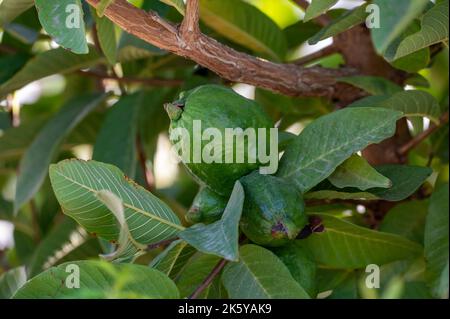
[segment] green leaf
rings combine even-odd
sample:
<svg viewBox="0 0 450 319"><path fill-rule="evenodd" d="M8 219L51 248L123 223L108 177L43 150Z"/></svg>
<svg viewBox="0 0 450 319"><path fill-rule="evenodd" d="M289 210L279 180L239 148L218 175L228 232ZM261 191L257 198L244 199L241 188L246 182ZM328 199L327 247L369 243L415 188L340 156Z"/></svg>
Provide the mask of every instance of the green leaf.
<svg viewBox="0 0 450 319"><path fill-rule="evenodd" d="M239 262L229 264L225 266L222 276L222 281L231 299L309 299L308 295L292 276L288 269L276 255L262 247L254 245L245 245L240 248L240 258Z"/></svg>
<svg viewBox="0 0 450 319"><path fill-rule="evenodd" d="M180 14L184 16L185 14L185 5L183 0L159 0L162 2L175 8Z"/></svg>
<svg viewBox="0 0 450 319"><path fill-rule="evenodd" d="M304 21L306 22L315 18L326 12L339 1L337 0L312 0L311 4L307 7L305 14Z"/></svg>
<svg viewBox="0 0 450 319"><path fill-rule="evenodd" d="M99 190L109 190L122 200L125 211L126 220L131 236L137 243L146 245L175 237L179 231L184 229L177 217L165 203L143 188L125 177L121 171L114 166L94 161L66 160L50 166L50 177L54 191L64 213L74 219L88 231L108 240L116 241L119 237L120 229L117 224L114 216L110 211L96 196Z"/></svg>
<svg viewBox="0 0 450 319"><path fill-rule="evenodd" d="M69 218L65 218L62 222L54 227L41 241L35 250L29 264L28 271L30 278L38 274L44 270L50 267L60 263L70 254L81 247L89 241L88 234L76 224L76 222ZM79 257L89 258L97 256L99 251L95 251L95 254L87 254Z"/></svg>
<svg viewBox="0 0 450 319"><path fill-rule="evenodd" d="M86 39L86 34L83 16L84 14L81 2L80 0L60 0L56 1L42 0L35 0L35 3L41 24L45 30L54 40L57 43L63 47L77 54L87 54L89 50Z"/></svg>
<svg viewBox="0 0 450 319"><path fill-rule="evenodd" d="M378 143L394 134L397 120L402 116L401 112L377 108L346 108L322 117L309 124L301 133L287 148L280 162L279 169L277 175L287 179L297 186L301 192L305 192L313 187L326 178L343 162L354 153L373 143Z"/></svg>
<svg viewBox="0 0 450 319"><path fill-rule="evenodd" d="M34 0L4 0L0 2L0 28L12 21L21 14L27 10L34 6Z"/></svg>
<svg viewBox="0 0 450 319"><path fill-rule="evenodd" d="M179 293L174 283L165 275L157 270L142 265L124 264L110 264L105 262L95 261L77 261L67 263L51 268L28 281L13 297L16 299L44 299L89 298L137 298L170 299L179 298ZM73 278L79 275L79 288L75 289L69 284L77 284L77 279Z"/></svg>
<svg viewBox="0 0 450 319"><path fill-rule="evenodd" d="M113 0L100 0L99 5L98 3L97 8L96 10L99 17L103 17L104 15L104 13L108 6L109 6L115 1Z"/></svg>
<svg viewBox="0 0 450 319"><path fill-rule="evenodd" d="M380 231L399 235L408 239L419 243L423 243L424 235L424 227L427 214L428 201L420 201L416 200L397 204L393 209L391 209L383 219L379 227Z"/></svg>
<svg viewBox="0 0 450 319"><path fill-rule="evenodd" d="M183 268L191 257L196 253L196 249L188 245L186 241L180 240L176 240L169 245L165 250L152 260L152 262L148 265L151 267L159 270L169 276L170 278L175 279L180 273Z"/></svg>
<svg viewBox="0 0 450 319"><path fill-rule="evenodd" d="M122 96L116 104L109 110L107 115L98 134L94 148L93 157L94 160L111 164L116 166L124 172L130 178L135 178L136 162L137 155L136 145L138 116L143 100L143 96L139 92L131 95Z"/></svg>
<svg viewBox="0 0 450 319"><path fill-rule="evenodd" d="M440 42L448 42L449 34L448 22L449 18L448 14L449 10L449 1L445 0L437 4L428 11L422 18L422 27L420 31L414 34L409 36L401 42L398 48L394 59L398 59L412 53L424 48Z"/></svg>
<svg viewBox="0 0 450 319"><path fill-rule="evenodd" d="M425 255L427 263L427 276L434 295L441 298L448 298L449 276L449 186L448 183L435 190L430 200L429 212L426 220L424 244L425 246Z"/></svg>
<svg viewBox="0 0 450 319"><path fill-rule="evenodd" d="M427 66L430 62L430 49L427 47L407 55L395 61L393 61L398 48L401 42L407 37L419 31L420 29L420 24L418 20L416 20L411 24L409 25L405 32L403 32L401 36L397 37L389 46L384 53L384 57L387 61L391 61L391 63L394 67L405 71L410 73L414 73L419 71Z"/></svg>
<svg viewBox="0 0 450 319"><path fill-rule="evenodd" d="M345 188L341 189L335 188L332 184L327 181L323 182L311 191L305 194L305 198L312 199L359 199L364 200L377 199L381 199L389 201L400 201L405 199L414 193L425 181L431 174L432 170L429 168L425 167L402 165L383 165L383 166L374 167L380 174L390 179L393 185L388 189L384 188L373 188L363 192L360 191L356 188Z"/></svg>
<svg viewBox="0 0 450 319"><path fill-rule="evenodd" d="M310 297L315 298L317 294L316 279L316 274L317 266L310 252L299 244L297 241L291 243L282 247L271 249L286 266L295 280L300 284L309 295Z"/></svg>
<svg viewBox="0 0 450 319"><path fill-rule="evenodd" d="M180 273L176 279L176 283L179 290L181 298L186 298L190 296L199 286L211 272L221 259L217 256L198 253L192 257ZM200 294L199 298L206 298L209 294L209 292L211 285L210 285Z"/></svg>
<svg viewBox="0 0 450 319"><path fill-rule="evenodd" d="M324 214L313 214L320 217L325 228L323 232L313 234L306 239L300 241L301 244L310 249L316 260L320 264L327 267L345 269L349 269L363 268L370 264L382 265L393 261L413 258L423 253L422 246L396 235L375 231L358 226L337 218Z"/></svg>
<svg viewBox="0 0 450 319"><path fill-rule="evenodd" d="M238 253L239 225L245 196L243 188L240 182L236 181L234 188L222 217L219 221L208 225L202 224L197 224L179 233L179 237L183 239L203 253L213 254L231 261L237 261L239 256Z"/></svg>
<svg viewBox="0 0 450 319"><path fill-rule="evenodd" d="M389 178L392 182L392 187L388 189L378 188L369 190L369 192L377 196L378 197L388 201L399 201L408 197L414 193L425 181L432 173L432 169L426 167L403 165L397 165L394 164L388 165L377 166L376 169L379 173Z"/></svg>
<svg viewBox="0 0 450 319"><path fill-rule="evenodd" d="M380 26L377 28L371 28L371 34L373 43L378 53L382 54L396 38L400 36L417 17L422 13L429 1L427 0L417 0L413 1L409 0L398 0L394 1L388 0L374 0L374 4L378 6L380 11Z"/></svg>
<svg viewBox="0 0 450 319"><path fill-rule="evenodd" d="M117 61L117 51L118 45L116 36L115 27L114 23L106 17L99 17L94 14L94 18L96 22L96 28L99 44L108 62L113 66Z"/></svg>
<svg viewBox="0 0 450 319"><path fill-rule="evenodd" d="M392 182L386 177L377 172L364 158L354 154L340 165L328 178L331 183L338 188L353 187L357 188L361 190L366 190L370 188L380 187L383 188L388 188L392 186Z"/></svg>
<svg viewBox="0 0 450 319"><path fill-rule="evenodd" d="M332 37L353 27L354 26L364 22L367 16L366 7L366 3L356 8L347 12L340 17L332 21L330 24L323 28L311 38L307 41L311 45L317 44L320 41L330 37Z"/></svg>
<svg viewBox="0 0 450 319"><path fill-rule="evenodd" d="M439 119L441 112L439 104L433 96L427 92L418 90L409 90L407 91L402 91L389 96L370 96L357 101L348 107L359 107L363 106L374 107L383 107L403 112L406 117L427 117L436 124L439 123Z"/></svg>
<svg viewBox="0 0 450 319"><path fill-rule="evenodd" d="M29 60L27 64L8 81L0 85L0 98L7 94L19 89L32 82L54 74L63 74L72 72L78 70L87 68L101 61L101 57L94 50L90 50L90 53L86 55L78 55L67 51L61 48L50 50L38 54L33 58Z"/></svg>
<svg viewBox="0 0 450 319"><path fill-rule="evenodd" d="M343 77L338 79L339 83L340 82L346 83L361 89L373 95L388 95L397 93L403 91L401 87L394 83L386 79L381 77L369 76L351 76L349 77Z"/></svg>
<svg viewBox="0 0 450 319"><path fill-rule="evenodd" d="M25 283L27 279L26 271L24 266L11 269L4 273L0 274L0 299L8 299L12 297L16 291L22 287Z"/></svg>
<svg viewBox="0 0 450 319"><path fill-rule="evenodd" d="M21 159L17 184L15 202L14 204L16 213L20 207L32 198L39 189L47 175L48 167L56 154L59 146L67 135L95 108L105 99L105 95L101 94L92 94L75 98L71 100L61 108L59 112L50 119L36 137Z"/></svg>
<svg viewBox="0 0 450 319"><path fill-rule="evenodd" d="M286 54L287 46L286 40L282 31L274 22L255 7L247 3L240 0L200 0L201 18L203 22L218 33L239 44L271 58L278 60L283 60Z"/></svg>

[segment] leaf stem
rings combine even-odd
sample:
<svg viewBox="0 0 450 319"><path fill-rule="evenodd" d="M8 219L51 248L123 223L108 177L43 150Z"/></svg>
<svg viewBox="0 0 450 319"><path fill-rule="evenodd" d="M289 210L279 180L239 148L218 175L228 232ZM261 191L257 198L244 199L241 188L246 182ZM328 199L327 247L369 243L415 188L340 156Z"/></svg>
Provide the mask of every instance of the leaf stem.
<svg viewBox="0 0 450 319"><path fill-rule="evenodd" d="M210 285L215 278L217 276L227 263L228 261L224 259L221 259L213 269L210 274L209 274L195 291L190 295L188 299L194 299L198 298L201 293Z"/></svg>

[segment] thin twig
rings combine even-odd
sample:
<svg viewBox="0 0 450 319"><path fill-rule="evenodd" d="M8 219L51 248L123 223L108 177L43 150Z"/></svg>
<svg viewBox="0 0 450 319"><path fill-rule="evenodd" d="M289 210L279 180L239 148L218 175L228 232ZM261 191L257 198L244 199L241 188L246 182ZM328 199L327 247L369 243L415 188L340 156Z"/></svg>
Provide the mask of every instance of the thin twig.
<svg viewBox="0 0 450 319"><path fill-rule="evenodd" d="M147 250L150 250L162 247L166 247L167 246L176 240L180 239L177 237L171 239L165 240L151 244L147 246Z"/></svg>
<svg viewBox="0 0 450 319"><path fill-rule="evenodd" d="M0 52L2 53L13 54L17 53L17 49L14 48L10 46L4 44L0 44Z"/></svg>
<svg viewBox="0 0 450 319"><path fill-rule="evenodd" d="M142 171L143 171L146 185L146 189L152 192L154 189L154 181L155 179L151 171L147 168L146 161L146 157L142 142L141 135L140 137L139 133L136 139L136 144L138 156L138 158Z"/></svg>
<svg viewBox="0 0 450 319"><path fill-rule="evenodd" d="M440 117L439 123L437 124L431 124L428 129L420 133L401 147L399 148L398 153L403 156L407 155L410 151L418 145L438 129L447 123L448 123L449 119L449 114L450 113L446 112Z"/></svg>
<svg viewBox="0 0 450 319"><path fill-rule="evenodd" d="M189 297L189 299L196 299L212 282L215 278L217 276L227 263L228 261L224 259L221 259L213 269L211 272L204 280L200 285Z"/></svg>
<svg viewBox="0 0 450 319"><path fill-rule="evenodd" d="M314 19L315 22L322 26L326 26L331 22L331 18L327 15L325 14L323 14ZM301 7L305 12L306 10L310 4L308 1L304 0L295 0L295 1L299 7Z"/></svg>
<svg viewBox="0 0 450 319"><path fill-rule="evenodd" d="M330 45L318 51L295 60L291 62L297 65L305 65L316 60L334 53L338 52L337 48L335 46L331 45Z"/></svg>
<svg viewBox="0 0 450 319"><path fill-rule="evenodd" d="M184 82L183 80L173 79L149 78L125 77L120 77L92 71L79 71L78 74L85 76L103 79L106 80L114 80L125 83L138 83L147 85L151 86L166 87L175 87L180 86Z"/></svg>

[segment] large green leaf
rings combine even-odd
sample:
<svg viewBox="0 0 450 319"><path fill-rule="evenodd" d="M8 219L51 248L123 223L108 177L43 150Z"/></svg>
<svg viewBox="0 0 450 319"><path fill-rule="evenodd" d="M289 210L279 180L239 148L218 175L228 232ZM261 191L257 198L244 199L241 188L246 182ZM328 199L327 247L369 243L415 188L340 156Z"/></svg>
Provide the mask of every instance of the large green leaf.
<svg viewBox="0 0 450 319"><path fill-rule="evenodd" d="M435 190L430 200L429 213L426 220L424 241L425 245L425 255L427 262L427 272L434 295L443 298L448 298L449 276L449 186L448 183Z"/></svg>
<svg viewBox="0 0 450 319"><path fill-rule="evenodd" d="M401 87L394 83L386 79L381 77L369 76L352 76L348 77L339 78L338 81L346 83L352 85L361 89L373 95L388 95L397 93L403 91L402 87Z"/></svg>
<svg viewBox="0 0 450 319"><path fill-rule="evenodd" d="M425 220L427 215L428 201L421 201L416 200L408 202L400 203L388 212L388 213L384 218L379 227L380 231L399 235L419 243L423 243L424 235L424 230Z"/></svg>
<svg viewBox="0 0 450 319"><path fill-rule="evenodd" d="M22 287L25 283L27 279L26 271L24 266L11 269L0 275L0 299L8 299L12 297L16 291Z"/></svg>
<svg viewBox="0 0 450 319"><path fill-rule="evenodd" d="M307 41L311 45L317 44L320 41L330 37L335 36L340 33L345 31L365 21L367 15L366 8L366 4L365 4L347 12L340 17L331 22L330 24L323 28L311 38Z"/></svg>
<svg viewBox="0 0 450 319"><path fill-rule="evenodd" d="M74 98L61 108L61 110L54 116L46 124L36 137L33 142L22 157L19 168L19 175L16 188L15 207L15 212L24 204L34 196L42 184L47 174L48 167L57 152L59 146L67 135L95 108L104 100L105 95L101 94L91 94Z"/></svg>
<svg viewBox="0 0 450 319"><path fill-rule="evenodd" d="M87 54L89 51L86 38L86 34L83 16L84 14L81 2L80 0L60 0L56 1L42 0L35 0L35 4L38 11L39 19L44 29L53 39L57 43L63 47L77 54Z"/></svg>
<svg viewBox="0 0 450 319"><path fill-rule="evenodd" d="M376 107L383 107L403 112L405 116L412 117L427 117L434 122L438 123L441 112L439 104L433 96L427 92L418 90L410 90L406 91L402 91L389 96L370 96L357 101L348 107L359 107L363 106Z"/></svg>
<svg viewBox="0 0 450 319"><path fill-rule="evenodd" d="M305 22L315 18L319 16L327 11L339 1L337 0L312 0L311 4L307 7L305 14L304 20Z"/></svg>
<svg viewBox="0 0 450 319"><path fill-rule="evenodd" d="M251 49L266 56L279 60L283 60L285 56L287 48L286 40L282 31L274 22L255 7L247 3L240 0L200 0L201 17L203 22L217 32L231 40L243 46Z"/></svg>
<svg viewBox="0 0 450 319"><path fill-rule="evenodd" d="M237 181L223 214L222 218L218 221L208 225L202 224L197 224L179 233L179 237L185 240L191 245L204 253L213 254L231 261L237 261L239 256L238 253L239 227L239 223L241 216L245 195L241 183Z"/></svg>
<svg viewBox="0 0 450 319"><path fill-rule="evenodd" d="M371 28L371 34L374 45L378 53L382 54L396 38L402 34L408 27L410 23L420 15L428 3L428 0L398 0L394 1L388 0L374 0L373 4L377 5L380 11L380 26L377 28Z"/></svg>
<svg viewBox="0 0 450 319"><path fill-rule="evenodd" d="M222 281L231 299L309 299L308 295L305 291L292 276L287 268L277 256L268 250L262 247L254 245L245 245L240 248L240 258L239 262L228 264L224 269L222 276Z"/></svg>
<svg viewBox="0 0 450 319"><path fill-rule="evenodd" d="M281 159L277 175L287 179L296 185L301 192L307 191L329 176L340 164L353 154L373 143L378 143L394 134L397 120L402 116L401 112L377 108L347 108L322 117L309 124L293 142L287 147L284 155Z"/></svg>
<svg viewBox="0 0 450 319"><path fill-rule="evenodd" d="M124 264L111 264L99 261L79 261L67 263L51 268L28 281L13 297L16 299L38 299L89 298L137 298L170 299L179 298L179 293L174 283L165 275L157 270L142 265ZM69 284L77 284L76 275L79 275L79 288L75 289Z"/></svg>
<svg viewBox="0 0 450 319"><path fill-rule="evenodd" d="M61 48L50 50L37 54L34 58L30 59L26 65L9 80L0 86L0 97L2 97L9 93L22 87L32 82L54 74L63 74L86 68L95 64L101 61L101 57L94 50L90 50L90 53L86 55L77 55Z"/></svg>
<svg viewBox="0 0 450 319"><path fill-rule="evenodd" d="M398 59L412 53L424 48L440 42L448 42L449 34L449 29L448 24L449 18L448 14L449 10L449 1L445 0L437 4L424 15L422 21L422 27L420 31L414 34L409 36L401 42L398 48L394 59Z"/></svg>
<svg viewBox="0 0 450 319"><path fill-rule="evenodd" d="M143 96L139 93L123 96L119 100L109 111L103 123L95 143L93 155L93 159L102 162L108 163L116 166L120 169L129 177L133 179L135 177L136 163L136 144L138 117L141 105L143 101Z"/></svg>
<svg viewBox="0 0 450 319"><path fill-rule="evenodd" d="M73 218L89 232L94 233L105 239L115 241L119 239L120 228L117 224L115 216L97 196L99 191L108 190L121 199L125 209L124 213L131 236L137 243L146 245L175 237L179 231L184 229L177 217L165 203L143 188L125 177L119 169L111 165L93 161L67 160L50 166L50 178L57 198L62 207L64 213Z"/></svg>
<svg viewBox="0 0 450 319"><path fill-rule="evenodd" d="M322 219L325 230L320 233L315 233L304 240L300 240L301 244L310 249L315 258L318 263L328 267L345 269L349 269L363 268L370 264L382 265L393 261L413 258L421 254L423 251L421 246L402 237L392 234L375 231L355 225L337 218L324 214L314 214Z"/></svg>
<svg viewBox="0 0 450 319"><path fill-rule="evenodd" d="M388 188L392 186L392 182L386 177L377 172L365 159L357 155L353 155L341 164L328 178L331 183L338 188L353 187L357 188L361 190L366 190L370 188L380 187L383 188Z"/></svg>
<svg viewBox="0 0 450 319"><path fill-rule="evenodd" d="M34 6L34 0L2 0L0 3L0 27L1 27L15 19L18 16L27 10Z"/></svg>

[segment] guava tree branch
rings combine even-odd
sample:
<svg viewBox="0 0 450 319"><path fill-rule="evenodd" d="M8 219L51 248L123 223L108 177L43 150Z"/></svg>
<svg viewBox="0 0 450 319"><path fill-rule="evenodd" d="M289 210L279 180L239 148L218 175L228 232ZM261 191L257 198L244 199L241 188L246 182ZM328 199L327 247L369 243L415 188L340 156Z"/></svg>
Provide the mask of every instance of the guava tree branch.
<svg viewBox="0 0 450 319"><path fill-rule="evenodd" d="M354 73L351 69L330 69L318 67L303 68L293 64L287 64L275 63L237 51L200 32L198 25L198 0L187 2L187 15L180 27L165 20L153 11L147 12L132 5L125 0L115 0L105 11L105 16L126 31L151 44L180 56L190 59L216 73L220 76L230 81L250 84L287 95L294 96L325 96L334 97L336 93L336 78ZM99 4L99 0L87 0L88 3L95 7Z"/></svg>

